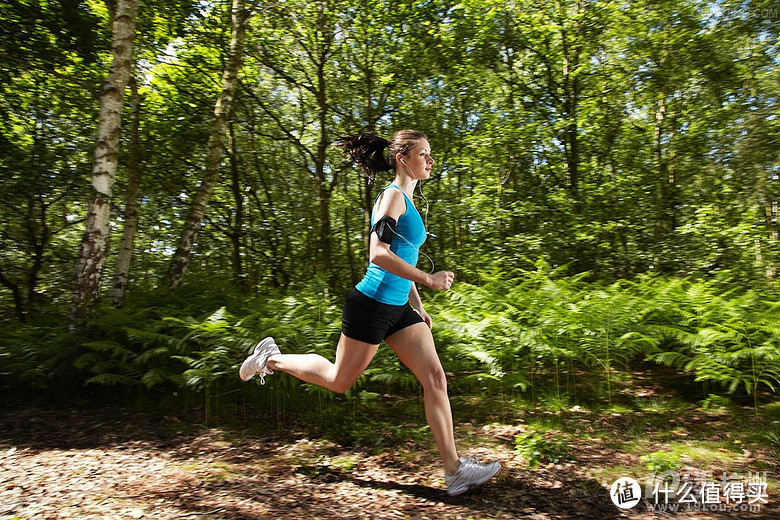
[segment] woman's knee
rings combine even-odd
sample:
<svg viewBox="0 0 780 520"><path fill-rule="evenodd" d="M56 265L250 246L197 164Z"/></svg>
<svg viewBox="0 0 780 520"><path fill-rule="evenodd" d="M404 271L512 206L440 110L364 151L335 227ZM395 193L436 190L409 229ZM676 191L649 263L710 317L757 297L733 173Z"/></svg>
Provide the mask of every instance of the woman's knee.
<svg viewBox="0 0 780 520"><path fill-rule="evenodd" d="M420 381L425 391L440 392L447 392L447 381L446 374L441 366L430 369L424 374Z"/></svg>
<svg viewBox="0 0 780 520"><path fill-rule="evenodd" d="M330 389L336 393L342 394L346 393L355 383L356 379L349 380L347 379L337 379L332 382Z"/></svg>
<svg viewBox="0 0 780 520"><path fill-rule="evenodd" d="M341 394L346 393L355 383L362 373L355 374L351 371L339 370L334 367L330 375L328 388L333 392Z"/></svg>

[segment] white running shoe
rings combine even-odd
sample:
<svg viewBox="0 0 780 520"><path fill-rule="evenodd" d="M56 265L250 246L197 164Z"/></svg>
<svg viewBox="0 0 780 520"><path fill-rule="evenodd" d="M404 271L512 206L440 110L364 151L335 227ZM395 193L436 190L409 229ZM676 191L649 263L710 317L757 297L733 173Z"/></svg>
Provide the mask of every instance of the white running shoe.
<svg viewBox="0 0 780 520"><path fill-rule="evenodd" d="M242 364L240 368L239 373L241 380L245 382L258 374L261 384L265 384L264 377L274 373L266 364L269 356L276 354L280 354L280 350L272 337L267 337L258 343L253 352Z"/></svg>
<svg viewBox="0 0 780 520"><path fill-rule="evenodd" d="M453 496L461 494L467 491L472 487L478 486L484 483L497 474L501 467L499 462L495 462L488 464L481 464L474 458L466 459L461 457L459 466L454 475L445 475L445 481L448 495Z"/></svg>

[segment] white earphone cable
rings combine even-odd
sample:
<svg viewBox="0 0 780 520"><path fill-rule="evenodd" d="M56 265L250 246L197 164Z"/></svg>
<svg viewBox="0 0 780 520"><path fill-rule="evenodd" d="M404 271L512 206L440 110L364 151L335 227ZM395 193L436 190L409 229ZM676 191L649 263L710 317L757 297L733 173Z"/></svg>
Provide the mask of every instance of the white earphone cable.
<svg viewBox="0 0 780 520"><path fill-rule="evenodd" d="M421 254L429 261L431 265L431 269L429 273L432 274L435 270L435 263L430 256L428 256L425 252L421 251L420 247L416 246L410 241L405 237L392 228L389 228L393 233L413 248L420 254ZM425 202L425 209L424 228L427 236L432 236L427 230L428 227L427 224L429 212L429 201L425 196L422 191L422 186L418 183L420 187L420 194Z"/></svg>

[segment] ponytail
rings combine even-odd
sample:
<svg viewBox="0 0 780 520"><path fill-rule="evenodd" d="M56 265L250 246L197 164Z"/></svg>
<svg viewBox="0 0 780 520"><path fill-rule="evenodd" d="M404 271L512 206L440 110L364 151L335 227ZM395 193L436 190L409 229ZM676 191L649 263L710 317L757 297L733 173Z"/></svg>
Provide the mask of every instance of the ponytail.
<svg viewBox="0 0 780 520"><path fill-rule="evenodd" d="M359 134L342 138L337 141L336 145L342 147L367 175L369 181L373 182L375 174L383 171L394 170L396 166L396 158L398 153L405 155L422 139L427 139L425 134L416 130L400 130L393 135L390 141L372 134Z"/></svg>
<svg viewBox="0 0 780 520"><path fill-rule="evenodd" d="M341 147L366 174L369 180L373 182L374 174L392 169L386 157L385 149L391 144L385 139L372 134L359 134L342 138L337 141L336 145Z"/></svg>

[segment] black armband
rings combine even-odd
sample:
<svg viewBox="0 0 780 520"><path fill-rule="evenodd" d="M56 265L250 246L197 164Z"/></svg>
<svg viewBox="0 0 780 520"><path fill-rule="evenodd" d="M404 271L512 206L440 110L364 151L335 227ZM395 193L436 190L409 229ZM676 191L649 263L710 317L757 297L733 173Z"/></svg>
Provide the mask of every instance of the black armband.
<svg viewBox="0 0 780 520"><path fill-rule="evenodd" d="M393 237L396 233L397 222L394 218L387 216L383 216L375 223L371 231L376 233L380 241L381 241L387 244L391 244Z"/></svg>

